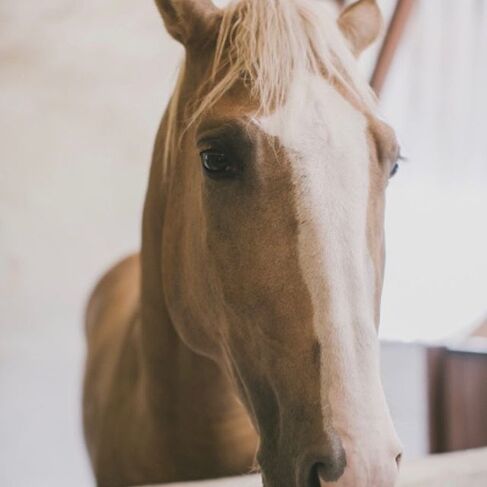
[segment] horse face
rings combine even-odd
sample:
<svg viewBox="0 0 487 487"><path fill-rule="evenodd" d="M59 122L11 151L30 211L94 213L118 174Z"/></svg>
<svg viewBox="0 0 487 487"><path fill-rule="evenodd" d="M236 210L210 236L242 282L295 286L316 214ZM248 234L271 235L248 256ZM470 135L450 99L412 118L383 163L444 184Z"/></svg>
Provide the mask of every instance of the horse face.
<svg viewBox="0 0 487 487"><path fill-rule="evenodd" d="M393 430L380 382L377 331L383 271L383 215L385 186L397 152L394 134L382 123L368 119L325 80L312 77L299 81L285 105L267 117L222 118L231 111L228 102L218 108L221 115L202 121L196 134L201 205L203 214L208 283L213 291L206 302L214 301L212 327L225 363L235 382L261 436L261 445L258 457L267 485L313 485L319 477L324 482L338 481L338 485L393 485L400 448Z"/></svg>
<svg viewBox="0 0 487 487"><path fill-rule="evenodd" d="M393 131L351 100L340 86L317 74L302 73L293 80L283 102L264 115L257 110L244 83L230 91L184 133L167 193L166 227L163 240L163 276L170 315L179 334L189 347L216 360L230 376L260 435L258 458L266 487L312 487L321 485L387 487L394 485L400 451L384 397L380 379L377 331L383 272L383 216L385 188L398 151ZM195 54L188 53L183 93L191 93L205 70Z"/></svg>

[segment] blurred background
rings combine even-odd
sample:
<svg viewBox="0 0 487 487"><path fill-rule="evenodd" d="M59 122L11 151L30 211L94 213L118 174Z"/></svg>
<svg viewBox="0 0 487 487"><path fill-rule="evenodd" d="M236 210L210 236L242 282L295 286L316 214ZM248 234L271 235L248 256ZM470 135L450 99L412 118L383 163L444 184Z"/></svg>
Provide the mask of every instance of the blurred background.
<svg viewBox="0 0 487 487"><path fill-rule="evenodd" d="M80 384L84 357L83 314L87 296L101 273L119 258L138 249L142 207L154 136L175 79L183 50L167 35L152 0L42 0L2 0L0 7L0 486L83 486L93 484L82 440L80 412ZM410 458L433 451L431 401L439 387L431 387L431 345L458 354L472 352L472 342L464 339L487 318L487 89L487 2L483 0L416 0L381 92L381 112L397 130L407 160L389 186L386 224L388 247L382 321L384 379L398 427ZM380 47L375 48L362 61L364 72L371 76ZM396 7L397 0L380 0L388 21ZM456 380L464 381L463 371ZM477 347L475 357L483 355Z"/></svg>

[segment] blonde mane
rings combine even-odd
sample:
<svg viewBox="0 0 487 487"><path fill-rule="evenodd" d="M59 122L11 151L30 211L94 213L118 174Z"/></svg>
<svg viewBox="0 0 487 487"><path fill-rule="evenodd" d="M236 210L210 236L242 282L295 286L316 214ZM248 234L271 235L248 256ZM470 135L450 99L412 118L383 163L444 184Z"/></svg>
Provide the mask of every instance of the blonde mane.
<svg viewBox="0 0 487 487"><path fill-rule="evenodd" d="M233 0L222 12L222 19L210 76L204 90L191 105L192 110L183 126L189 127L204 113L208 112L235 84L243 82L250 92L251 99L257 101L259 113L267 114L284 102L287 93L295 77L308 73L319 74L339 83L357 101L371 110L376 106L375 96L363 76L358 72L357 63L337 25L335 16L323 3L316 0ZM163 166L167 166L170 150L174 145L176 119L179 112L179 93L184 77L182 69L168 109L168 127Z"/></svg>

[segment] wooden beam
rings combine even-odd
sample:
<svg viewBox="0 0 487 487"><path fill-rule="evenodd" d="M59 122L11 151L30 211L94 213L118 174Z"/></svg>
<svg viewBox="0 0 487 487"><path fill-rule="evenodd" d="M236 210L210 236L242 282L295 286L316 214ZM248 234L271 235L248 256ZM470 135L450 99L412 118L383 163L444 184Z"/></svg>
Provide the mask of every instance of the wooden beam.
<svg viewBox="0 0 487 487"><path fill-rule="evenodd" d="M446 420L443 402L445 393L445 366L447 354L447 348L440 346L427 348L426 356L427 364L427 381L429 428L429 454L442 453L445 451L445 426Z"/></svg>
<svg viewBox="0 0 487 487"><path fill-rule="evenodd" d="M416 0L398 0L381 49L371 80L371 86L379 97L382 90L394 58L396 52L402 37L407 23L410 18Z"/></svg>

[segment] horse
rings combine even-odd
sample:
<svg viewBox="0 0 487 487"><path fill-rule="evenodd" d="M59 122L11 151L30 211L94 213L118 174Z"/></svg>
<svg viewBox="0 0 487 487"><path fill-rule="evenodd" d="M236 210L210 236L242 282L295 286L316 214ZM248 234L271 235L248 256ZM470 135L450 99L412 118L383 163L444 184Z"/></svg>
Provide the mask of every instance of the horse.
<svg viewBox="0 0 487 487"><path fill-rule="evenodd" d="M93 291L86 312L87 357L83 404L85 439L98 486L122 486L216 478L260 471L264 487L393 487L398 474L401 448L381 386L378 331L384 262L384 215L386 186L397 165L400 150L393 129L379 117L376 98L358 68L357 56L378 37L383 19L374 0L360 0L336 14L318 0L235 0L222 9L209 0L155 0L168 32L185 47L185 56L175 88L157 134L143 213L141 250L110 269Z"/></svg>

